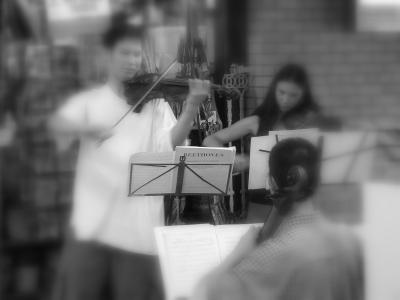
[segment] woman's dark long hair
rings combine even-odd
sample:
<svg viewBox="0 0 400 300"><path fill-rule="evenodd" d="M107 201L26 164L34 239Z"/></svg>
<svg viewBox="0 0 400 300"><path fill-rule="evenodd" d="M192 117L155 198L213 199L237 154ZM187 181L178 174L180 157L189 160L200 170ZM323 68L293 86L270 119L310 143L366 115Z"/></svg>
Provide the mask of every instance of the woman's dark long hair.
<svg viewBox="0 0 400 300"><path fill-rule="evenodd" d="M302 98L299 104L284 115L282 120L284 121L293 116L297 116L311 112L318 112L319 109L314 99L312 94L308 75L304 68L300 65L295 63L288 63L279 70L274 77L270 85L263 103L252 113L260 118L259 129L259 133L272 130L279 117L279 107L276 98L276 88L278 83L283 81L292 82L299 86L303 92Z"/></svg>

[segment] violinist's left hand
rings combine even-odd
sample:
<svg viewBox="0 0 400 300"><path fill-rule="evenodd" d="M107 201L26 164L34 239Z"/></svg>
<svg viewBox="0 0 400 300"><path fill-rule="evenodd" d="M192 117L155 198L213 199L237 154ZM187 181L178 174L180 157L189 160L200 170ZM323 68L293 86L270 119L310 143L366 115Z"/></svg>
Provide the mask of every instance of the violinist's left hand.
<svg viewBox="0 0 400 300"><path fill-rule="evenodd" d="M189 134L193 124L193 120L194 120L198 111L199 105L208 97L210 88L210 83L211 82L197 79L189 79L189 94L186 100L186 104L176 124L171 131L171 143L173 147L180 145L182 145L185 140Z"/></svg>
<svg viewBox="0 0 400 300"><path fill-rule="evenodd" d="M189 94L187 99L187 103L190 104L197 106L201 104L208 97L210 90L210 81L206 80L194 79L189 79Z"/></svg>

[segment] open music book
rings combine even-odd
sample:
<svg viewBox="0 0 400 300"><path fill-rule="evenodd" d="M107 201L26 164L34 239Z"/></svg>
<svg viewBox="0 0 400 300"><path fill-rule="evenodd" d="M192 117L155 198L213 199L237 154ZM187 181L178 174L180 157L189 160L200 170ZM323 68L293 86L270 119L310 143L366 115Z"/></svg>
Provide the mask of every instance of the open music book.
<svg viewBox="0 0 400 300"><path fill-rule="evenodd" d="M137 195L192 194L226 194L229 192L233 165L235 156L235 148L201 147L177 146L175 152L141 153L134 154L131 158L130 165L129 195ZM183 158L183 165L181 164Z"/></svg>
<svg viewBox="0 0 400 300"><path fill-rule="evenodd" d="M163 282L168 300L184 299L189 298L192 294L196 284L204 275L215 267L232 251L242 237L252 225L261 226L262 224L221 225L215 226L206 224L201 224L197 225L171 226L155 228L155 233L157 246L163 278Z"/></svg>

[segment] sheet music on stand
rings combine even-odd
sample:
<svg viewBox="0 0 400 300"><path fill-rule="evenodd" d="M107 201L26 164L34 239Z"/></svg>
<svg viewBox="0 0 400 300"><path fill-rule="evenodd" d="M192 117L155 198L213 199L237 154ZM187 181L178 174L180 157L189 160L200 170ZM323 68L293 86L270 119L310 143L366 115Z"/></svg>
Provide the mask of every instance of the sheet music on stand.
<svg viewBox="0 0 400 300"><path fill-rule="evenodd" d="M177 196L188 195L225 195L230 192L232 171L235 155L235 148L197 147L181 146L183 147L176 147L176 152L146 153L139 153L132 156L130 163L129 196L138 195L173 195Z"/></svg>
<svg viewBox="0 0 400 300"><path fill-rule="evenodd" d="M252 138L251 143L249 189L269 188L268 176L269 172L268 162L269 158L269 153L275 144L279 141L283 139L294 137L304 138L317 146L322 148L321 183L326 184L353 183L365 182L370 176L370 171L372 166L374 151L376 147L376 133L367 131L363 132L359 131L347 132L320 132L315 129L307 129L305 130L271 131L269 136L256 137Z"/></svg>
<svg viewBox="0 0 400 300"><path fill-rule="evenodd" d="M167 300L172 300L189 299L193 295L194 289L199 280L208 272L221 263L234 249L242 237L252 226L261 227L263 224L246 224L224 225L197 224L195 225L156 227L155 232L156 241Z"/></svg>
<svg viewBox="0 0 400 300"><path fill-rule="evenodd" d="M176 152L150 153L138 153L132 156L130 162L129 195L173 195L177 196L188 195L226 195L231 191L231 185L232 169L236 151L234 147L226 148L204 147L176 147ZM168 226L155 228L155 236L167 299L175 300L189 297L191 290L196 282L206 271L220 263L221 257L231 251L240 238L250 225L246 225L231 227L233 225L219 226L214 226L207 224Z"/></svg>

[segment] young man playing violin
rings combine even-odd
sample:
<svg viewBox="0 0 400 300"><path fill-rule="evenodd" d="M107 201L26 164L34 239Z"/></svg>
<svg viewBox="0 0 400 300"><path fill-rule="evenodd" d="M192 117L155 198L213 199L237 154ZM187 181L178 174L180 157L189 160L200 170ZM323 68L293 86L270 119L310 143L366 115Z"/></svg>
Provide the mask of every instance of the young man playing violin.
<svg viewBox="0 0 400 300"><path fill-rule="evenodd" d="M271 187L272 200L274 207L271 214L261 230L252 227L243 237L232 253L214 270L204 277L197 287L193 300L311 300L363 300L362 254L358 240L345 226L335 225L328 222L314 209L311 198L318 184L320 159L319 150L306 140L293 138L284 140L276 144L270 153L269 164L270 175L268 179Z"/></svg>
<svg viewBox="0 0 400 300"><path fill-rule="evenodd" d="M140 73L142 62L142 30L128 24L113 26L105 33L103 42L108 54L108 82L104 85L75 95L60 108L49 123L51 129L58 137L63 136L74 137L81 141L77 167L71 221L73 236L66 246L62 269L64 277L62 281L63 299L70 300L98 300L103 298L119 300L146 299L157 299L161 297L158 275L158 265L156 261L153 228L164 224L163 196L141 196L127 197L128 162L131 155L140 152L153 152L172 151L176 145L182 145L188 134L200 104L208 96L210 82L197 80L188 82L190 89L185 108L178 121L174 116L168 103L161 99L156 99L146 102L139 112L131 112L120 122L121 117L131 108L124 94L124 83ZM110 294L104 295L105 286Z"/></svg>

